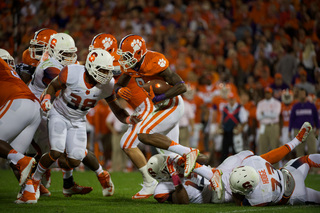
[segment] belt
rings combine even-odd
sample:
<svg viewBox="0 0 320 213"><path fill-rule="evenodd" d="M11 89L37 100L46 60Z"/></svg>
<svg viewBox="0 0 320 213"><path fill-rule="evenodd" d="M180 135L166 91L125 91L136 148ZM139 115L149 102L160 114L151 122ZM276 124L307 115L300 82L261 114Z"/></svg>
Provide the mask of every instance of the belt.
<svg viewBox="0 0 320 213"><path fill-rule="evenodd" d="M287 169L283 168L281 168L280 171L282 172L284 180L284 192L282 196L282 199L276 204L280 205L287 204L295 188L295 181L292 175Z"/></svg>

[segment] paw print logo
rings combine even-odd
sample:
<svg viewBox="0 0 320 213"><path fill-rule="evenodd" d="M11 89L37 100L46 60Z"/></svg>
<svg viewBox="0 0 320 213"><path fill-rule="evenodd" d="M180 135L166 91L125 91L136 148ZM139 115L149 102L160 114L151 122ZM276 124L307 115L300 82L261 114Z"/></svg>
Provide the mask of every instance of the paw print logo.
<svg viewBox="0 0 320 213"><path fill-rule="evenodd" d="M107 49L113 44L113 42L111 38L105 38L102 42L106 50Z"/></svg>
<svg viewBox="0 0 320 213"><path fill-rule="evenodd" d="M134 52L135 52L141 48L142 44L142 42L140 40L136 39L134 39L132 43L131 44L132 48L133 47Z"/></svg>
<svg viewBox="0 0 320 213"><path fill-rule="evenodd" d="M158 62L159 66L161 67L165 67L166 63L166 62L162 57Z"/></svg>

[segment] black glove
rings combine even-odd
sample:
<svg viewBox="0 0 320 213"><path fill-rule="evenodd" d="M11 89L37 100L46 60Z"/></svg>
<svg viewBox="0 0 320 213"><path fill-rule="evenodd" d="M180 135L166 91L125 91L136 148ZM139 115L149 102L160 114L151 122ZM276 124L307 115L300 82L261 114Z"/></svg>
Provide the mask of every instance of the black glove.
<svg viewBox="0 0 320 213"><path fill-rule="evenodd" d="M36 67L32 66L33 65L28 65L23 63L19 63L21 64L16 65L16 71L20 76L22 72L25 73L30 74L28 75L33 75L33 74L35 71Z"/></svg>

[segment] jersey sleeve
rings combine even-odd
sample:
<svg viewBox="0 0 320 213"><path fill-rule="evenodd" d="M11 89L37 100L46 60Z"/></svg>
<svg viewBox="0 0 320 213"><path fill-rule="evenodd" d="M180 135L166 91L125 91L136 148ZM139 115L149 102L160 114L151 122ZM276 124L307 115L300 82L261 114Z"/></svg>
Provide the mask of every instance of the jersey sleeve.
<svg viewBox="0 0 320 213"><path fill-rule="evenodd" d="M156 52L152 52L149 54L147 54L145 59L146 63L146 69L143 70L143 75L146 76L152 76L157 74L165 70L169 67L169 62L163 54Z"/></svg>

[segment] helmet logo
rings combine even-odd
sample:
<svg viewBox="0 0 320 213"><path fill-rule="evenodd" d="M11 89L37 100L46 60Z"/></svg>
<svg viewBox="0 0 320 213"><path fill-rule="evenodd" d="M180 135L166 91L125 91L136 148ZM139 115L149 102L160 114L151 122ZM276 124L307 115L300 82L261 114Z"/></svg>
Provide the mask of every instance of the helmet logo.
<svg viewBox="0 0 320 213"><path fill-rule="evenodd" d="M52 48L54 48L56 45L57 41L54 37L51 41L50 46Z"/></svg>
<svg viewBox="0 0 320 213"><path fill-rule="evenodd" d="M242 184L242 185L244 189L251 189L253 187L249 181L246 182Z"/></svg>
<svg viewBox="0 0 320 213"><path fill-rule="evenodd" d="M89 58L90 63L91 62L95 61L95 60L98 55L96 52L93 52Z"/></svg>
<svg viewBox="0 0 320 213"><path fill-rule="evenodd" d="M134 39L132 43L131 44L132 48L133 47L134 52L135 52L140 49L141 49L142 43L140 40L136 39Z"/></svg>
<svg viewBox="0 0 320 213"><path fill-rule="evenodd" d="M103 46L104 46L106 50L107 48L108 50L109 46L110 48L113 43L112 39L107 37L103 40L102 39Z"/></svg>
<svg viewBox="0 0 320 213"><path fill-rule="evenodd" d="M158 63L160 67L165 67L166 63L166 61L165 60L161 58L162 59L159 59Z"/></svg>

